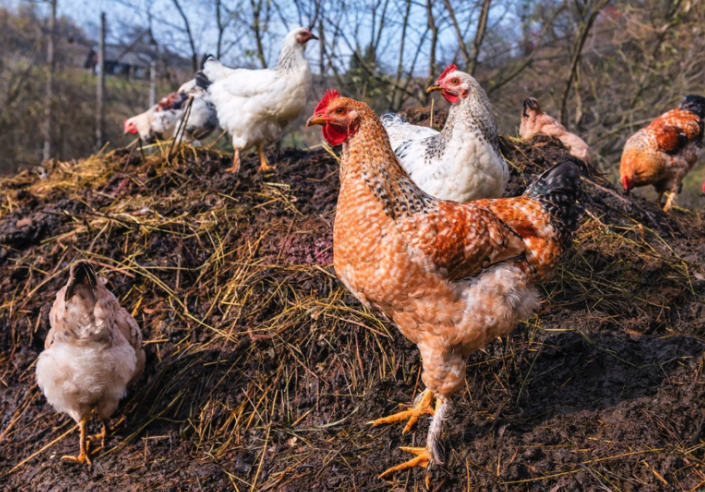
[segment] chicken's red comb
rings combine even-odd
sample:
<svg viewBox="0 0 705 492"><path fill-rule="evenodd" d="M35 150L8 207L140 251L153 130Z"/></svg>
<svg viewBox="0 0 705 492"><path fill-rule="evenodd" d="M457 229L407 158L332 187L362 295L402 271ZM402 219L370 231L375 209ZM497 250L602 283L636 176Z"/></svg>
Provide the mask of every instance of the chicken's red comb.
<svg viewBox="0 0 705 492"><path fill-rule="evenodd" d="M447 75L451 72L457 70L457 66L454 64L449 64L438 78L439 82L441 80Z"/></svg>
<svg viewBox="0 0 705 492"><path fill-rule="evenodd" d="M324 111L330 103L332 101L340 97L340 93L334 89L328 89L324 94L321 100L315 108L314 113L317 114Z"/></svg>

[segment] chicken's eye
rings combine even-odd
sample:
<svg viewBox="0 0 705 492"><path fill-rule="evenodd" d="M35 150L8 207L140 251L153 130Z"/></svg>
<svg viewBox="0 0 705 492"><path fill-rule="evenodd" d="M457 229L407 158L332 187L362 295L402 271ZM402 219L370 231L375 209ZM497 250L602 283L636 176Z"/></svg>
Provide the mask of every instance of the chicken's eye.
<svg viewBox="0 0 705 492"><path fill-rule="evenodd" d="M341 107L340 107L335 110L335 112L336 114L341 115L345 113L345 109Z"/></svg>
<svg viewBox="0 0 705 492"><path fill-rule="evenodd" d="M451 84L453 85L457 85L459 84L459 80L458 78L455 78L451 79Z"/></svg>

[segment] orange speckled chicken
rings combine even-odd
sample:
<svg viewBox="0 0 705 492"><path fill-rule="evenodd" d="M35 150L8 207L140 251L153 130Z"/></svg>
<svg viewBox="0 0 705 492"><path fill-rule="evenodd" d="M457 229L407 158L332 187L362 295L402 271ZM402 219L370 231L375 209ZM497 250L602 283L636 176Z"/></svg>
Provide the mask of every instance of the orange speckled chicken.
<svg viewBox="0 0 705 492"><path fill-rule="evenodd" d="M529 138L535 134L542 133L559 139L569 150L570 154L586 162L591 162L591 157L589 148L586 142L576 135L570 132L560 123L542 110L538 102L535 98L526 98L523 103L523 109L521 117L520 132L520 136L525 139Z"/></svg>
<svg viewBox="0 0 705 492"><path fill-rule="evenodd" d="M668 195L663 211L668 212L673 206L676 194L680 192L683 179L697 161L702 150L705 112L705 97L694 95L686 95L678 108L664 113L652 121L650 125L638 131L627 140L622 155L620 167L620 180L626 192L636 187L652 185L659 194L658 203L660 207L664 192Z"/></svg>
<svg viewBox="0 0 705 492"><path fill-rule="evenodd" d="M322 125L323 136L332 146L343 144L340 173L341 185L334 227L334 267L339 278L362 303L377 309L396 324L404 335L419 347L423 364L423 381L426 387L409 410L375 421L375 425L410 419L404 431L408 431L422 414L433 415L425 448L401 448L416 455L412 460L385 471L381 478L399 470L444 461L439 443L442 422L449 407L451 397L463 389L467 357L497 337L509 333L519 320L529 317L538 305L538 293L534 286L550 278L569 244L583 210L575 203L580 189L580 170L576 162L566 161L548 170L521 197L483 200L463 204L435 199L417 187L399 163L379 118L366 104L339 95L336 91L327 91L306 125Z"/></svg>
<svg viewBox="0 0 705 492"><path fill-rule="evenodd" d="M91 465L87 428L91 412L95 411L102 423L102 432L96 437L100 438L104 448L108 430L108 421L126 391L127 386L139 378L145 363L145 353L142 347L142 334L136 322L98 278L88 262L80 261L71 265L69 281L57 294L49 316L51 327L45 341L45 350L40 354L36 367L37 383L51 405L58 411L66 413L80 425L80 452L78 456L64 456L63 459Z"/></svg>

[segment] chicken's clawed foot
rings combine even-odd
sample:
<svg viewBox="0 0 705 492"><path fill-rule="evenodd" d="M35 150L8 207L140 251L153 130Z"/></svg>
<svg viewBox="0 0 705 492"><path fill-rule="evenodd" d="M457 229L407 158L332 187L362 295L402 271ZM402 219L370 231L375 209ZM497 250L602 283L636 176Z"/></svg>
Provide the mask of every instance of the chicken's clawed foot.
<svg viewBox="0 0 705 492"><path fill-rule="evenodd" d="M418 400L412 408L386 417L380 418L370 422L375 427L380 425L397 422L408 418L409 419L402 433L405 434L411 431L421 415L426 414L433 416L435 412L432 404L434 399L433 393L427 389L419 395Z"/></svg>
<svg viewBox="0 0 705 492"><path fill-rule="evenodd" d="M79 422L80 430L80 450L79 455L75 456L70 455L62 456L62 460L70 461L85 464L92 465L89 455L89 451L90 443L87 438L87 429L89 416L83 416Z"/></svg>
<svg viewBox="0 0 705 492"><path fill-rule="evenodd" d="M270 165L267 160L263 148L259 148L258 151L259 151L260 159L261 163L259 171L262 172L267 172L276 170L276 165Z"/></svg>
<svg viewBox="0 0 705 492"><path fill-rule="evenodd" d="M424 447L403 447L398 448L402 451L407 452L415 455L415 457L405 462L385 470L378 478L382 479L399 471L415 467L427 468L432 460L432 455L428 448Z"/></svg>
<svg viewBox="0 0 705 492"><path fill-rule="evenodd" d="M65 455L61 457L62 460L85 464L91 466L92 464L87 451L81 451L78 456Z"/></svg>
<svg viewBox="0 0 705 492"><path fill-rule="evenodd" d="M101 444L100 447L96 448L92 453L96 453L102 450L106 447L106 440L109 430L108 426L108 422L103 420L102 423L102 427L101 432L94 435L88 437L88 441L89 443L94 440L100 440Z"/></svg>
<svg viewBox="0 0 705 492"><path fill-rule="evenodd" d="M240 158L239 151L235 149L233 159L233 163L231 167L226 169L225 171L228 172L236 174L239 173L240 165Z"/></svg>

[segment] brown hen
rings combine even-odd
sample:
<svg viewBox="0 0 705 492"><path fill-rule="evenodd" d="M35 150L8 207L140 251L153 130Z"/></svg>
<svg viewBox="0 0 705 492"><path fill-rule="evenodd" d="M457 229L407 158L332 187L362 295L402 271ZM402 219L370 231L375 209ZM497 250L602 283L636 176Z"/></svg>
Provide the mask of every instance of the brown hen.
<svg viewBox="0 0 705 492"><path fill-rule="evenodd" d="M401 448L417 456L408 462L385 471L381 478L401 469L443 462L439 441L442 421L448 410L451 397L463 389L467 356L497 337L509 333L519 320L529 317L538 305L538 294L534 285L551 278L582 214L575 201L579 192L580 170L573 161L564 162L547 171L521 197L477 201L463 204L435 199L417 187L401 166L391 147L385 130L376 114L364 103L341 97L334 91L328 91L307 123L323 125L323 136L332 145L343 144L340 174L341 186L334 227L334 267L339 278L362 303L377 309L396 324L404 335L418 346L422 354L424 391L410 410L375 421L375 425L409 419L405 432L424 414L433 415L426 446L422 448Z"/></svg>
<svg viewBox="0 0 705 492"><path fill-rule="evenodd" d="M91 464L87 430L90 414L94 411L102 421L102 431L97 437L101 439L101 448L105 446L109 419L129 385L139 377L145 365L145 353L142 347L142 334L136 322L98 278L88 262L80 261L71 265L69 281L57 294L49 316L51 327L45 341L45 350L40 354L36 367L37 383L51 405L58 411L66 413L80 425L80 452L78 456L63 456L67 460Z"/></svg>
<svg viewBox="0 0 705 492"><path fill-rule="evenodd" d="M652 121L650 125L638 131L627 140L622 155L620 167L620 181L627 192L636 187L653 185L659 195L658 202L660 207L664 193L668 196L663 210L667 212L673 207L676 194L680 192L683 179L696 163L702 151L705 110L705 97L694 95L687 95L683 100L679 107L663 114Z"/></svg>

